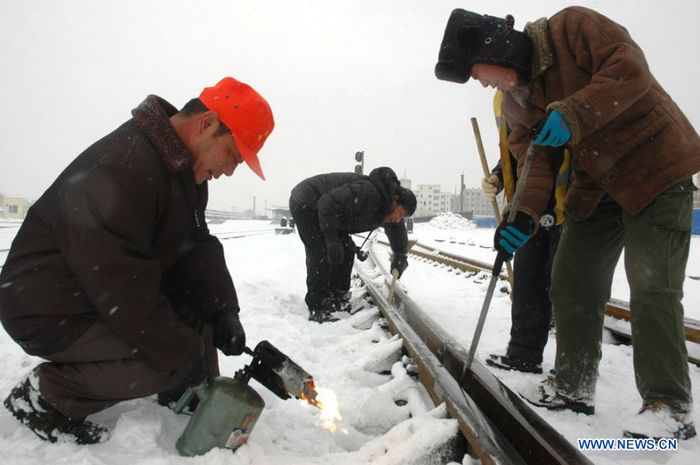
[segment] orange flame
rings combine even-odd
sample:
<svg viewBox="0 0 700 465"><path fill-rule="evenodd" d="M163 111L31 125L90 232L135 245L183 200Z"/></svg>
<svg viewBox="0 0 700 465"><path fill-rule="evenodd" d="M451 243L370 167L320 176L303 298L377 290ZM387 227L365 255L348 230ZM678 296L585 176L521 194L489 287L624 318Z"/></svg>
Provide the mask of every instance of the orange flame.
<svg viewBox="0 0 700 465"><path fill-rule="evenodd" d="M336 421L342 420L339 410L337 398L333 390L325 388L318 388L316 398L312 400L302 394L301 398L304 403L313 405L320 409L320 426L334 434L337 428Z"/></svg>

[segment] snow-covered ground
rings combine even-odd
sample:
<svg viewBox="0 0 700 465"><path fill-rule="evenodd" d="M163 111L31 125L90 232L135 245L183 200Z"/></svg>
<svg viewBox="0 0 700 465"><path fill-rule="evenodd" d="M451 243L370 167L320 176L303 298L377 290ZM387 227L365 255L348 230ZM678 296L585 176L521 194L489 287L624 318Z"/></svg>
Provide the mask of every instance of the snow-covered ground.
<svg viewBox="0 0 700 465"><path fill-rule="evenodd" d="M456 422L443 418L443 409L431 409L424 391L406 373L403 362L394 362L398 343L376 324L377 309L370 306L338 322L319 325L308 321L303 298L305 290L304 251L297 235L275 235L272 223L257 221L232 221L211 227L213 232L221 235L229 268L239 293L241 316L251 348L260 340L268 340L314 376L318 387L331 389L337 394L340 416L335 434L321 428L319 411L294 400L283 401L254 381L250 382L267 404L248 442L234 454L227 450L214 450L198 458L179 458L174 445L189 419L157 405L152 397L123 403L92 417L112 428L112 438L107 443L95 446L53 445L41 441L0 408L0 447L3 463L25 465L49 463L114 464L308 464L377 464L440 463L430 445L441 443L456 432ZM400 283L409 290L411 297L465 345L471 338L487 284L485 276L468 276L418 259L409 258L410 265ZM596 401L596 415L589 417L566 412L554 413L541 409L537 411L569 439L619 437L625 418L633 416L641 402L634 386L630 347L605 344ZM413 237L420 242L488 262L495 256L490 247L493 231L476 229L444 217L440 224L415 224ZM700 438L680 442L677 452L586 452L596 464L636 463L677 465L695 463L700 452ZM479 359L505 348L510 324L510 302L507 294L496 291L477 354ZM24 354L4 331L0 331L0 398L41 360ZM684 304L688 316L699 319L700 280L686 280ZM540 376L493 370L501 380L515 390L539 380ZM0 227L0 266L4 260L19 223L1 222ZM251 359L248 355L221 358L222 374L230 376ZM694 237L687 274L700 276L700 241ZM615 279L613 297L627 299L628 291L621 271ZM700 399L700 368L691 365L694 399ZM554 336L545 350L545 371L553 367ZM238 238L228 232L255 231L254 235ZM353 301L362 302L362 288L354 288ZM388 249L376 245L379 255L388 262Z"/></svg>

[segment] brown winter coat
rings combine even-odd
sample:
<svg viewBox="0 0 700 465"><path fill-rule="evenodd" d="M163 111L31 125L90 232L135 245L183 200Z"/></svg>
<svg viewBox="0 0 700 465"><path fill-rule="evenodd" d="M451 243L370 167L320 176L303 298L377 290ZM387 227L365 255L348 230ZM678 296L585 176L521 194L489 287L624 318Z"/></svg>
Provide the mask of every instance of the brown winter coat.
<svg viewBox="0 0 700 465"><path fill-rule="evenodd" d="M584 219L593 212L601 199L607 194L632 215L638 214L657 196L672 186L700 171L700 138L678 107L651 74L642 52L624 28L599 13L580 7L572 7L563 10L547 20L543 18L526 26L525 33L533 40L534 52L531 85L506 94L503 111L512 130L509 140L510 147L520 160L524 156L530 141L530 129L537 126L549 109L560 110L572 131L572 139L568 145L573 155L573 182L567 193L565 204L567 213L577 219ZM546 159L548 151L562 149L545 149L537 147L520 209L536 217L546 208L552 184L552 174Z"/></svg>
<svg viewBox="0 0 700 465"><path fill-rule="evenodd" d="M207 200L207 184L195 185L192 169L192 157L168 120L177 111L169 103L155 96L150 96L132 112L133 118L87 149L74 160L31 208L13 243L0 277L0 318L7 332L29 353L35 355L49 354L63 349L87 330L96 319L101 318L133 347L135 354L149 360L166 361L155 369L167 374L191 364L191 358L200 356L201 346L194 331L179 322L171 306L168 289L176 289L186 295L189 303L205 320L222 311L238 312L237 296L224 260L222 246L208 231L203 214Z"/></svg>

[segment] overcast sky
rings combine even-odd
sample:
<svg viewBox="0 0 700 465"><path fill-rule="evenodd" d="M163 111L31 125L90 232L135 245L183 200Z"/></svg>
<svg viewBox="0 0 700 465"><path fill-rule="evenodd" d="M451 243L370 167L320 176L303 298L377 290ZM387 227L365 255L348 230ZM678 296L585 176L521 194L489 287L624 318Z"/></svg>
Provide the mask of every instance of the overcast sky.
<svg viewBox="0 0 700 465"><path fill-rule="evenodd" d="M697 83L700 64L700 2L693 0L538 1L357 0L0 0L0 194L37 199L67 164L93 142L115 129L148 94L157 94L178 107L227 74L250 84L270 102L277 125L259 156L268 181L262 182L246 166L210 184L210 208L251 209L255 195L258 215L268 206L286 205L291 188L305 177L324 172L353 170L355 151L365 150L366 170L387 165L416 184L440 184L445 191L455 192L463 172L467 187L477 187L482 174L469 117L478 117L490 164L498 158L491 103L493 92L473 82L461 85L436 80L433 71L445 24L453 7L500 16L514 14L519 31L526 22L555 13L567 5L579 4L596 9L626 27L644 51L653 73L696 127L700 129L700 94Z"/></svg>

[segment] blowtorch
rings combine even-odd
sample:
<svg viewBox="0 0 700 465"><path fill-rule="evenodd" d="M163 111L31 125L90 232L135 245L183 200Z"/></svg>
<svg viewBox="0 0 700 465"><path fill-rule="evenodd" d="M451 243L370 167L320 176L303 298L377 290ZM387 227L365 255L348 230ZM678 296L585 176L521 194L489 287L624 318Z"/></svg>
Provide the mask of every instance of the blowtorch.
<svg viewBox="0 0 700 465"><path fill-rule="evenodd" d="M204 454L215 447L227 448L235 450L246 442L265 404L262 398L248 383L252 377L280 398L287 399L293 396L320 408L314 383L312 376L288 357L267 341L262 341L252 350L246 347L244 351L253 357L250 363L235 373L233 378L220 376L212 379L205 379L201 384L188 388L173 410L180 414L195 394L199 399L199 404L190 419L184 431L176 443L177 451L184 456L192 456Z"/></svg>

